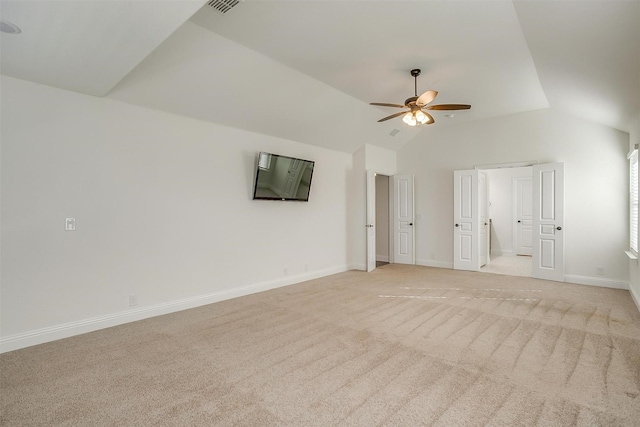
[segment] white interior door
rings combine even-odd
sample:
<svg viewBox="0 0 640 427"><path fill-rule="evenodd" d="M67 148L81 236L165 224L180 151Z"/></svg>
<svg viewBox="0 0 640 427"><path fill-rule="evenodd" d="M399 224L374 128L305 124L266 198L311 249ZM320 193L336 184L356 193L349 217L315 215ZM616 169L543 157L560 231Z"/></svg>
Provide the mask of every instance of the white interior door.
<svg viewBox="0 0 640 427"><path fill-rule="evenodd" d="M533 218L532 222L533 234L533 277L543 279L559 281L564 281L564 215L563 206L564 184L564 172L563 163L533 165Z"/></svg>
<svg viewBox="0 0 640 427"><path fill-rule="evenodd" d="M302 169L305 164L302 160L296 159L292 159L289 167L285 181L284 192L285 197L294 197L297 191L300 181Z"/></svg>
<svg viewBox="0 0 640 427"><path fill-rule="evenodd" d="M415 264L414 231L414 179L413 175L394 175L391 180L393 199L393 262L404 264Z"/></svg>
<svg viewBox="0 0 640 427"><path fill-rule="evenodd" d="M489 225L488 214L488 176L486 172L480 171L478 175L479 194L478 198L479 208L479 251L480 249L479 258L479 266L481 267L485 265L489 262L489 242L488 229Z"/></svg>
<svg viewBox="0 0 640 427"><path fill-rule="evenodd" d="M454 269L465 270L478 271L480 267L479 262L479 236L479 214L478 191L478 184L479 170L464 170L454 172Z"/></svg>
<svg viewBox="0 0 640 427"><path fill-rule="evenodd" d="M516 255L532 255L533 251L533 196L532 187L533 183L532 178L527 177L514 178L513 184L514 186L514 209L515 215L514 234L514 250Z"/></svg>
<svg viewBox="0 0 640 427"><path fill-rule="evenodd" d="M376 241L375 218L376 205L375 196L375 173L371 171L367 171L366 200L366 241L367 271L370 272L376 268Z"/></svg>

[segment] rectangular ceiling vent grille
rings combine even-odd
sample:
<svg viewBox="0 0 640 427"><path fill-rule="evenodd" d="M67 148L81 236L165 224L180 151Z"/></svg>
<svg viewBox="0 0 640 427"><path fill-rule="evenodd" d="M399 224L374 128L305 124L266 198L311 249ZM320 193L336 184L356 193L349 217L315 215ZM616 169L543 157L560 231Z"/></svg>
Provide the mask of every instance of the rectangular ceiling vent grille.
<svg viewBox="0 0 640 427"><path fill-rule="evenodd" d="M239 4L240 0L211 0L206 4L220 13L225 15L229 11L234 7Z"/></svg>

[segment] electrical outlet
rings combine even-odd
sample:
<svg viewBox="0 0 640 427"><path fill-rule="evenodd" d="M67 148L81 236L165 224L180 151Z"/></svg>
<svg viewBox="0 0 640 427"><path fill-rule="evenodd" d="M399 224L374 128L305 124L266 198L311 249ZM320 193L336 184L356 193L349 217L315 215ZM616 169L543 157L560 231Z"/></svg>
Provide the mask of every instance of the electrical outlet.
<svg viewBox="0 0 640 427"><path fill-rule="evenodd" d="M287 275L288 274L288 270L289 269L285 268L283 270L284 275Z"/></svg>
<svg viewBox="0 0 640 427"><path fill-rule="evenodd" d="M138 295L134 295L129 295L129 306L132 307L137 306L138 304Z"/></svg>
<svg viewBox="0 0 640 427"><path fill-rule="evenodd" d="M305 264L304 269L305 272L308 271L308 264Z"/></svg>
<svg viewBox="0 0 640 427"><path fill-rule="evenodd" d="M597 266L596 271L598 273L596 274L601 276L605 274L605 270L604 266Z"/></svg>

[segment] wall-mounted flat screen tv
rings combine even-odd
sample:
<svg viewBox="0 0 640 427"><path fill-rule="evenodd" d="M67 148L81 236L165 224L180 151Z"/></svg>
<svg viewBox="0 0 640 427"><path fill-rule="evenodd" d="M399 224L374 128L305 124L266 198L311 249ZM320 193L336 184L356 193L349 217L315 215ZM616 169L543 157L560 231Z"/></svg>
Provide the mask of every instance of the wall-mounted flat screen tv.
<svg viewBox="0 0 640 427"><path fill-rule="evenodd" d="M253 197L254 200L308 201L315 161L299 159L271 153L261 152L258 157Z"/></svg>

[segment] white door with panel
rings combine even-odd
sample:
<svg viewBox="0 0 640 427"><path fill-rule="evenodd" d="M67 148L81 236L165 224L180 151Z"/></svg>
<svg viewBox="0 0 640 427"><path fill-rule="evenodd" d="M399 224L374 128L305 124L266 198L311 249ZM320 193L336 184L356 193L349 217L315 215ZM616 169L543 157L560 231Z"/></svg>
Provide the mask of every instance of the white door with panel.
<svg viewBox="0 0 640 427"><path fill-rule="evenodd" d="M454 269L477 271L480 269L480 207L478 200L479 194L479 170L463 170L454 172Z"/></svg>
<svg viewBox="0 0 640 427"><path fill-rule="evenodd" d="M285 181L284 190L284 196L289 198L295 196L299 185L305 163L304 161L297 159L293 159L289 167Z"/></svg>
<svg viewBox="0 0 640 427"><path fill-rule="evenodd" d="M376 219L375 212L376 214L375 183L375 173L371 171L367 171L366 184L366 240L367 272L373 271L376 267L376 232L375 227Z"/></svg>
<svg viewBox="0 0 640 427"><path fill-rule="evenodd" d="M413 175L394 175L391 180L393 207L393 263L408 264L415 264L415 250L414 246L415 242L414 227L414 179Z"/></svg>
<svg viewBox="0 0 640 427"><path fill-rule="evenodd" d="M563 163L533 165L533 217L532 221L533 235L533 277L543 279L558 281L564 281L564 200L564 172Z"/></svg>
<svg viewBox="0 0 640 427"><path fill-rule="evenodd" d="M489 188L488 173L479 170L478 177L478 190L479 198L478 196L479 210L479 247L480 252L479 267L484 266L489 263L489 231L488 204L489 197L488 194Z"/></svg>
<svg viewBox="0 0 640 427"><path fill-rule="evenodd" d="M516 255L532 255L533 251L533 230L532 226L533 220L533 190L532 188L533 182L531 177L519 177L513 179L514 197L514 211L515 215L514 234L513 232L514 240L513 247Z"/></svg>

